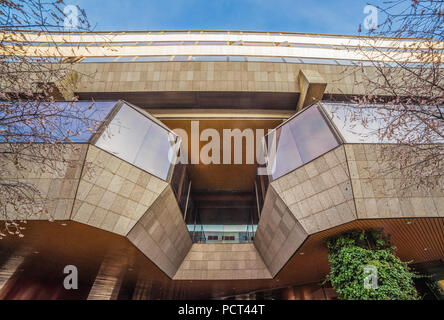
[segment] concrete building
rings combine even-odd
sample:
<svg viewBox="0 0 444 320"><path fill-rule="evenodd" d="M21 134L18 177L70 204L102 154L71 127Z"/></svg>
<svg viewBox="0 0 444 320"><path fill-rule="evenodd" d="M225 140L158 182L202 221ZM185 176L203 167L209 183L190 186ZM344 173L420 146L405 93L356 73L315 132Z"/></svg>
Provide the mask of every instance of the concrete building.
<svg viewBox="0 0 444 320"><path fill-rule="evenodd" d="M187 298L266 298L277 292L282 299L334 299L336 293L320 284L329 270L325 239L348 230L383 228L390 236L401 260L442 267L444 254L444 193L442 185L427 193L420 191L401 192L402 176L396 173L381 175L378 151L384 143L350 133L336 111L348 108L351 97L365 94L365 88L355 84L360 75L352 66L367 63L366 72L373 72L370 61L387 62L375 52L364 55L350 48L363 47L385 49L400 46L399 40L291 33L215 31L155 31L149 32L120 32L24 34L23 54L54 57L76 62L74 72L54 81L58 100L70 100L76 95L85 106L93 102L101 123L109 126L76 142L78 149L71 157L84 165L67 168L61 176L19 170L11 178L34 183L47 198L53 223L44 215L31 216L24 239L8 237L0 241L0 298L154 299ZM222 146L228 130L232 132L252 132L254 161L249 161L248 134L241 137L241 151L236 153L236 142L228 135L229 148ZM79 271L79 290L65 290L63 286L65 265L75 265ZM220 137L215 144L222 149L218 156L201 152L214 136ZM171 150L180 143L188 163L175 164ZM70 91L60 84L69 80L75 84ZM268 167L268 174L258 175L259 167ZM275 141L275 152L271 152L269 141ZM257 163L265 156L268 164Z"/></svg>

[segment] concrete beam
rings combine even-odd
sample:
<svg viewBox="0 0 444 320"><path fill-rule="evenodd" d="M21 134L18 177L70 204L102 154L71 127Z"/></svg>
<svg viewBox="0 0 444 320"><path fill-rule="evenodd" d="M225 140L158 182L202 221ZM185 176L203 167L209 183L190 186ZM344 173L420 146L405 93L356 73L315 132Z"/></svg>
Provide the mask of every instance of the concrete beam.
<svg viewBox="0 0 444 320"><path fill-rule="evenodd" d="M63 100L70 101L74 98L75 94L75 89L79 79L79 76L77 72L73 71L71 72L70 72L60 79L54 82L54 84L56 91L54 94L55 99L58 100Z"/></svg>
<svg viewBox="0 0 444 320"><path fill-rule="evenodd" d="M298 81L300 89L300 94L298 103L297 107L297 111L299 111L316 101L321 100L326 89L327 83L321 75L317 71L311 70L300 70L298 76Z"/></svg>

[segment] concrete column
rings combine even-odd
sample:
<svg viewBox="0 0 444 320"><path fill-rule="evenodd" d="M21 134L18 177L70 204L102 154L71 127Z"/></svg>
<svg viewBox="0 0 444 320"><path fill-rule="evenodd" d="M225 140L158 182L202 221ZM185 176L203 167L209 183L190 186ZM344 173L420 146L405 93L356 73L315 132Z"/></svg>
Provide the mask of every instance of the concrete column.
<svg viewBox="0 0 444 320"><path fill-rule="evenodd" d="M297 111L301 110L309 105L314 102L322 99L325 89L327 84L323 77L316 71L312 70L300 70L298 76L298 81L300 89L300 94L298 103L297 107Z"/></svg>

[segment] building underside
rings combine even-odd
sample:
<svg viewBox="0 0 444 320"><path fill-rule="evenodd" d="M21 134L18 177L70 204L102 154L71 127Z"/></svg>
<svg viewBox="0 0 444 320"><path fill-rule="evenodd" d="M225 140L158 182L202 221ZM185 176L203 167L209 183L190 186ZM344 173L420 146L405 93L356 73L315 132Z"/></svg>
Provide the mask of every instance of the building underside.
<svg viewBox="0 0 444 320"><path fill-rule="evenodd" d="M336 299L333 289L321 285L329 269L325 241L330 237L352 230L383 229L389 236L399 258L419 266L430 265L442 268L444 256L444 194L442 185L427 193L417 190L401 191L399 186L405 182L400 174L381 175L377 152L388 145L373 141L361 141L346 136L332 115L331 107L346 108L352 97L363 95L366 89L354 83L356 74L351 62L362 59L341 48L356 38L267 33L261 45L261 35L245 33L243 42L254 41L255 45L236 47L232 39L204 34L175 35L166 33L162 35L152 34L118 35L109 42L129 42L111 50L94 47L89 51L78 48L78 62L69 77L75 84L70 92L56 80L58 100L69 100L76 95L81 102L94 101L106 111L102 122L120 120L128 131L107 141L100 131L75 144L77 150L71 156L84 165L66 169L63 176L51 176L18 171L10 178L32 182L48 197L53 223L44 216L29 217L24 238L6 237L0 241L0 299L175 299L274 298L270 292L279 292L279 299ZM202 150L209 141L200 136L206 129L223 138L225 130L251 130L256 135L261 130L268 140L277 139L276 172L258 176L259 161L246 162L248 150L244 145L240 151L242 163L206 163L202 157L193 163L193 147ZM189 162L184 165L168 164L169 137L184 143L183 134L189 138L183 149ZM67 265L76 265L79 273L79 290L65 290L63 268ZM72 42L101 43L100 34L70 36ZM147 45L128 43L144 36L151 39ZM201 43L212 37L224 38L227 43ZM230 161L236 157L235 144L229 146ZM95 173L88 174L85 162L96 168ZM169 44L154 44L163 37ZM369 65L364 71L371 74L375 70ZM195 127L198 133L197 140L192 141ZM185 46L190 37L196 43Z"/></svg>
<svg viewBox="0 0 444 320"><path fill-rule="evenodd" d="M393 219L381 220L375 219L346 224L327 231L319 232L308 239L273 279L259 280L172 280L127 240L120 236L75 222L55 222L37 221L29 223L27 233L23 239L7 238L1 242L1 261L2 265L0 282L2 299L217 299L268 291L272 289L281 289L288 299L325 299L320 285L329 269L326 249L323 242L329 236L346 230L381 227L392 235L392 243L398 248L397 255L404 261L413 260L417 263L424 262L438 262L444 255L443 242L444 222L443 218L420 218L418 219ZM74 263L79 268L79 290L64 290L61 285L65 276L61 271L65 266ZM335 297L333 292L328 297Z"/></svg>

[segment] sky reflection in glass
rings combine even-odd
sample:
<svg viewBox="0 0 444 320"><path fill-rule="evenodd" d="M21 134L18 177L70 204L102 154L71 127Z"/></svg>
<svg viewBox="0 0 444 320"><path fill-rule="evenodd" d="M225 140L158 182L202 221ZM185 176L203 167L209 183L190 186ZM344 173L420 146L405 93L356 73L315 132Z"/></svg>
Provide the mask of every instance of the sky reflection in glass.
<svg viewBox="0 0 444 320"><path fill-rule="evenodd" d="M3 120L0 123L1 129L4 129L4 134L0 135L0 142L58 142L62 141L79 143L88 142L92 135L99 127L101 123L116 105L117 101L109 101L95 102L91 101L71 102L12 102L2 101L3 108L0 112L0 116ZM2 114L8 104L14 105L9 109L10 115ZM24 121L15 121L14 116L20 117ZM7 141L5 135L9 136Z"/></svg>
<svg viewBox="0 0 444 320"><path fill-rule="evenodd" d="M379 125L375 122L371 122L367 123L367 127L363 126L361 118L355 118L355 116L359 114L357 111L353 111L353 105L341 103L322 103L321 105L343 138L346 143L380 143L385 142L389 143L394 141L387 140L382 142L378 135L378 129L383 125ZM370 113L366 117L366 113L374 112L374 109L366 110L362 107L360 116L368 119L372 118Z"/></svg>
<svg viewBox="0 0 444 320"><path fill-rule="evenodd" d="M121 108L110 123L106 131L101 135L96 143L96 146L111 153L124 160L162 179L167 180L171 166L171 162L169 158L170 149L176 138L173 134L130 106L123 104Z"/></svg>

